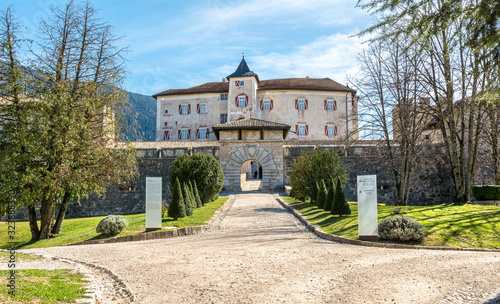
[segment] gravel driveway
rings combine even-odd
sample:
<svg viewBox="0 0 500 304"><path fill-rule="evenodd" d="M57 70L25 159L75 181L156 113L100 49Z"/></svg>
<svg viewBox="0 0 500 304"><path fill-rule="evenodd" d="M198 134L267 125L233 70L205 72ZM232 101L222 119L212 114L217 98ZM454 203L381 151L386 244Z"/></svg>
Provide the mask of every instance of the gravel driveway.
<svg viewBox="0 0 500 304"><path fill-rule="evenodd" d="M270 194L238 194L234 204L218 229L197 235L139 242L47 248L27 251L74 259L94 263L110 269L127 282L136 296L137 302L150 304L157 303L482 303L500 295L500 253L394 249L365 247L335 243L323 240L310 233L289 213L279 205Z"/></svg>

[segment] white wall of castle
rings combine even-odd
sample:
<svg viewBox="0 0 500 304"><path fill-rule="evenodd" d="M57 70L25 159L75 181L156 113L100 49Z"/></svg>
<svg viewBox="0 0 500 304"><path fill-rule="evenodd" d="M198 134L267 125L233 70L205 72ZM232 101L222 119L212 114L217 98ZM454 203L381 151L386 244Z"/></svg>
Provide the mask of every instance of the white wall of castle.
<svg viewBox="0 0 500 304"><path fill-rule="evenodd" d="M191 129L191 135L190 140L217 140L211 130L211 126L221 123L221 114L227 114L228 121L251 117L290 125L291 127L287 140L345 140L348 135L352 136L353 129L357 128L357 121L352 119L353 110L356 115L356 100L352 100L352 93L348 92L301 90L258 90L258 84L255 77L239 77L230 79L230 86L227 100L221 100L221 93L190 94L180 95L158 96L157 102L156 141L163 141L163 130L170 130L170 141L178 141L178 129ZM210 128L209 139L197 139L195 131L199 128ZM236 107L235 98L240 95L248 95L248 105L244 107ZM295 108L295 99L308 99L308 106L307 110L299 110ZM273 110L260 110L260 100L273 100ZM337 105L336 111L324 110L324 100L335 100ZM296 125L308 125L308 135L300 135L294 134ZM337 136L329 136L324 133L327 125L337 127ZM187 105L191 106L191 114L179 114L179 105ZM207 114L197 114L197 104L206 104ZM245 81L244 86L235 87L235 81ZM164 112L168 109L168 114Z"/></svg>

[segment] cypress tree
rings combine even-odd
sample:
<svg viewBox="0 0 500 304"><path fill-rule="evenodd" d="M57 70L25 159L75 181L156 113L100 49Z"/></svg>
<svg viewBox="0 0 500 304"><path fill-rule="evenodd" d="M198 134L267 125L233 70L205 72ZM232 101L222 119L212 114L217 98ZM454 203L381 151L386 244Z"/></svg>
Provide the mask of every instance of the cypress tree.
<svg viewBox="0 0 500 304"><path fill-rule="evenodd" d="M326 201L326 198L327 196L325 183L323 179L321 179L320 183L319 181L319 186L316 202L317 207L323 209Z"/></svg>
<svg viewBox="0 0 500 304"><path fill-rule="evenodd" d="M199 192L197 188L196 182L197 181L193 180L193 192L195 199L196 203L197 201L197 206L199 207L203 206L201 199L199 195Z"/></svg>
<svg viewBox="0 0 500 304"><path fill-rule="evenodd" d="M340 217L343 215L347 215L351 214L351 211L343 190L340 179L338 179L337 182L334 199L334 202L331 213L333 215L339 215Z"/></svg>
<svg viewBox="0 0 500 304"><path fill-rule="evenodd" d="M179 218L182 218L186 216L186 212L185 205L179 180L176 177L175 185L172 190L172 200L169 206L168 211L168 216L176 220Z"/></svg>
<svg viewBox="0 0 500 304"><path fill-rule="evenodd" d="M186 216L190 216L193 214L194 210L193 206L189 192L189 186L185 183L184 182L182 189L183 197L185 198Z"/></svg>
<svg viewBox="0 0 500 304"><path fill-rule="evenodd" d="M189 193L193 203L193 210L198 208L197 202L195 198L193 189L193 185L191 180L189 180L187 184L189 189Z"/></svg>
<svg viewBox="0 0 500 304"><path fill-rule="evenodd" d="M333 178L331 178L329 183L328 184L328 192L324 208L325 211L331 211L332 209L334 199L335 191L335 182Z"/></svg>

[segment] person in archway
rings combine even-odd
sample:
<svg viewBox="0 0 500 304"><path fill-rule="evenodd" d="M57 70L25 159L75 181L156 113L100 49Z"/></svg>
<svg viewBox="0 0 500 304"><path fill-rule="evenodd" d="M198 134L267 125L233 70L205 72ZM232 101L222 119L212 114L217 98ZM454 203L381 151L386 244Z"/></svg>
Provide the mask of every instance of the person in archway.
<svg viewBox="0 0 500 304"><path fill-rule="evenodd" d="M262 166L259 165L259 179L262 179Z"/></svg>

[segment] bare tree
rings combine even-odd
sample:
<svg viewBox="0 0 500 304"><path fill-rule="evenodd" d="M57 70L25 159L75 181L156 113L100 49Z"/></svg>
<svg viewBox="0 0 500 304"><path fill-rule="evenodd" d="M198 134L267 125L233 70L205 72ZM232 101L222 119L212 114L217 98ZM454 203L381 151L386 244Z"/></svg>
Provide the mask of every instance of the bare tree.
<svg viewBox="0 0 500 304"><path fill-rule="evenodd" d="M360 93L359 110L359 118L361 122L361 129L365 134L368 128L373 138L381 140L381 148L387 152L390 168L396 188L398 205L407 205L411 188L411 178L414 168L415 158L418 152L417 147L427 118L426 114L419 111L419 97L420 89L417 81L416 72L420 63L420 57L401 39L373 42L368 50L359 55L361 70L360 77L349 80Z"/></svg>

